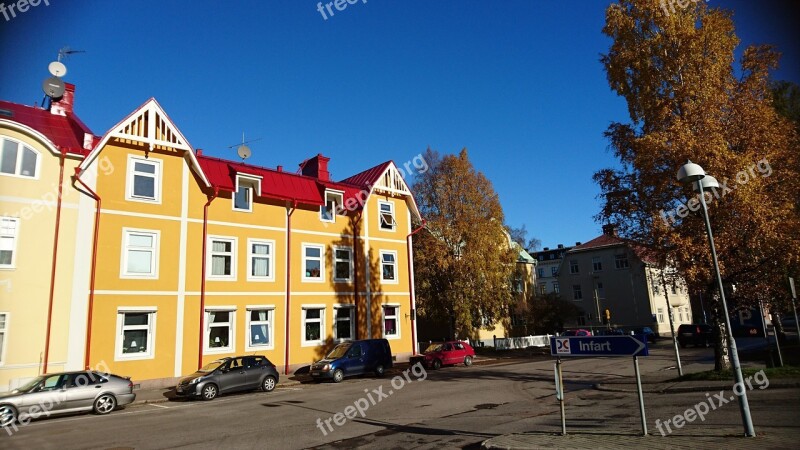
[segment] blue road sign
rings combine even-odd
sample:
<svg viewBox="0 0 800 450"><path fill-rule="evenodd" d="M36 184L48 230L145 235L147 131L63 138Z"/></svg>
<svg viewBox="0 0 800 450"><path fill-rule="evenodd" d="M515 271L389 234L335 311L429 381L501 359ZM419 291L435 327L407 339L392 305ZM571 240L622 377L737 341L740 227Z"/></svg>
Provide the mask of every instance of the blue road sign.
<svg viewBox="0 0 800 450"><path fill-rule="evenodd" d="M551 337L551 356L584 356L588 357L605 356L648 356L647 341L645 335L623 335L619 336L570 337Z"/></svg>

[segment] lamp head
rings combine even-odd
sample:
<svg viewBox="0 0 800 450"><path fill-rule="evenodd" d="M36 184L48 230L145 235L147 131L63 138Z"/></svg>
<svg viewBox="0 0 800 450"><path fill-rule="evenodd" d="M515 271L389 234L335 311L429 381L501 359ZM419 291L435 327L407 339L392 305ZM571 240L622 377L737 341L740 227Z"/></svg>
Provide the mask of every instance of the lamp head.
<svg viewBox="0 0 800 450"><path fill-rule="evenodd" d="M715 177L707 175L699 181L702 186L703 191L707 191L713 189L719 189L719 184ZM700 191L695 183L694 188L696 192Z"/></svg>
<svg viewBox="0 0 800 450"><path fill-rule="evenodd" d="M706 176L704 171L701 166L688 161L687 164L683 165L678 172L677 177L678 181L682 183L689 183L697 181L701 179Z"/></svg>

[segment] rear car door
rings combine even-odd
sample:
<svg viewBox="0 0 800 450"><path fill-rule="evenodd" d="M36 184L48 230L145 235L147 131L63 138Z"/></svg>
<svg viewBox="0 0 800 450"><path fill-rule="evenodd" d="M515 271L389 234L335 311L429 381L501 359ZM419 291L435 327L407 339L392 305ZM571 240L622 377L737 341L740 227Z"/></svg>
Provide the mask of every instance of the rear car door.
<svg viewBox="0 0 800 450"><path fill-rule="evenodd" d="M261 380L266 372L265 358L258 356L250 356L242 358L246 374L246 384L244 387L248 389L255 389L259 387Z"/></svg>
<svg viewBox="0 0 800 450"><path fill-rule="evenodd" d="M452 363L455 364L459 364L463 362L467 352L462 343L458 342L453 344L454 347Z"/></svg>
<svg viewBox="0 0 800 450"><path fill-rule="evenodd" d="M75 373L70 375L66 383L66 409L90 409L93 405L95 399L102 389L104 380L99 374L87 371Z"/></svg>

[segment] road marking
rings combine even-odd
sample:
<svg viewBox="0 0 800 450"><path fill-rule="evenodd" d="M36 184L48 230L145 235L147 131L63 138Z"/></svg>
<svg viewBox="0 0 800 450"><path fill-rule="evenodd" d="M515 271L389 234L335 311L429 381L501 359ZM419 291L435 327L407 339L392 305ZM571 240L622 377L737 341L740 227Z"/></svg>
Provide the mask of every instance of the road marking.
<svg viewBox="0 0 800 450"><path fill-rule="evenodd" d="M155 407L163 408L165 409L169 409L171 408L163 405L152 403L147 403L147 405Z"/></svg>

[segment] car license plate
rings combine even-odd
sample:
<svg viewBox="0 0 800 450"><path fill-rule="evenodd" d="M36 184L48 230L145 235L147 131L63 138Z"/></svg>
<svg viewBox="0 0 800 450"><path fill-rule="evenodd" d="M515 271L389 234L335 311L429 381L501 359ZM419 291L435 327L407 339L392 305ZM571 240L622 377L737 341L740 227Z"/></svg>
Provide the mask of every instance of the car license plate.
<svg viewBox="0 0 800 450"><path fill-rule="evenodd" d="M311 375L314 376L319 376L320 374L320 372L316 371L315 372L311 372Z"/></svg>

